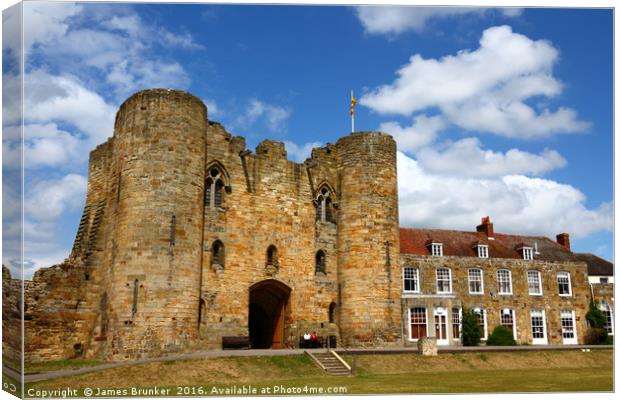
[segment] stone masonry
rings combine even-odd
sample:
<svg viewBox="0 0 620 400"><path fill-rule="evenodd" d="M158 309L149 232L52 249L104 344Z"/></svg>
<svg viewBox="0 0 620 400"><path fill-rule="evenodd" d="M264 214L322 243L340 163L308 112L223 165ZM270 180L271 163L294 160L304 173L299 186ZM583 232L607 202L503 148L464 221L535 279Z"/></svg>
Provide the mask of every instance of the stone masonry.
<svg viewBox="0 0 620 400"><path fill-rule="evenodd" d="M254 153L246 149L245 138L228 133L221 124L208 120L206 107L196 96L176 90L152 89L136 93L122 104L116 116L113 136L90 153L86 201L71 254L63 264L37 271L32 281L25 281L25 356L27 361L81 358L118 360L151 357L165 354L220 348L225 337L249 337L253 346L267 348L298 347L304 333L314 332L324 338L332 337L340 346L381 347L412 345L408 337L408 310L412 307L485 307L491 328L501 306L515 309L520 342L529 342L526 311L533 307L544 308L550 317L566 307L575 310L580 341L585 329L585 313L590 299L585 263L555 263L534 261L544 277L544 296L526 296L525 263L518 260L480 260L455 257L434 258L402 253L399 237L396 144L390 135L377 132L356 132L315 150L304 163L289 162L282 142L266 140L258 144ZM484 269L486 290L492 288L495 270L499 264L514 271L514 296L470 296L465 289L468 265L475 263ZM436 265L450 265L454 289L450 296L432 296ZM429 296L409 296L403 293L402 267L415 264L420 269L421 293ZM574 296L562 299L552 294L554 272L561 268L572 273ZM21 311L15 309L17 284L3 271L5 313L2 326ZM558 319L548 318L550 343L558 343ZM4 340L5 348L16 350L20 345Z"/></svg>

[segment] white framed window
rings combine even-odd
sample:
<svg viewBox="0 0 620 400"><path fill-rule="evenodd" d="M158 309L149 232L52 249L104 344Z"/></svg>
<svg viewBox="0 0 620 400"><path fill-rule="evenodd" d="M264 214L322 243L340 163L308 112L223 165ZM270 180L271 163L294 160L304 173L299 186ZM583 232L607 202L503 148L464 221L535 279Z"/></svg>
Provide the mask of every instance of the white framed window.
<svg viewBox="0 0 620 400"><path fill-rule="evenodd" d="M415 307L409 309L410 330L409 335L410 340L417 340L423 337L426 337L428 329L427 322L427 313L426 308L422 307Z"/></svg>
<svg viewBox="0 0 620 400"><path fill-rule="evenodd" d="M533 249L530 247L523 247L522 249L523 259L526 260L532 260L533 258Z"/></svg>
<svg viewBox="0 0 620 400"><path fill-rule="evenodd" d="M500 324L504 326L510 330L513 334L513 337L516 341L517 337L517 329L516 324L515 313L513 309L505 308L500 310Z"/></svg>
<svg viewBox="0 0 620 400"><path fill-rule="evenodd" d="M479 245L477 246L478 256L480 258L489 258L488 245Z"/></svg>
<svg viewBox="0 0 620 400"><path fill-rule="evenodd" d="M533 270L528 270L527 273L528 289L529 295L542 295L542 290L541 275L539 271Z"/></svg>
<svg viewBox="0 0 620 400"><path fill-rule="evenodd" d="M437 268L436 275L437 293L452 293L451 280L451 270L448 268Z"/></svg>
<svg viewBox="0 0 620 400"><path fill-rule="evenodd" d="M560 296L571 296L572 294L571 282L569 273L564 271L562 272L558 272L557 275L558 292Z"/></svg>
<svg viewBox="0 0 620 400"><path fill-rule="evenodd" d="M478 319L478 323L480 330L480 334L481 340L486 340L487 338L487 319L486 310L482 308L474 308L473 311L475 315L476 315Z"/></svg>
<svg viewBox="0 0 620 400"><path fill-rule="evenodd" d="M431 255L434 256L443 256L443 244L441 243L431 243Z"/></svg>
<svg viewBox="0 0 620 400"><path fill-rule="evenodd" d="M497 271L498 289L498 293L501 295L511 295L512 293L511 270L501 269Z"/></svg>
<svg viewBox="0 0 620 400"><path fill-rule="evenodd" d="M609 283L609 279L606 277L600 277L599 279L599 283L604 284L605 284Z"/></svg>
<svg viewBox="0 0 620 400"><path fill-rule="evenodd" d="M456 340L460 340L461 324L461 314L462 310L460 308L454 307L452 310L451 318L452 322L452 338Z"/></svg>
<svg viewBox="0 0 620 400"><path fill-rule="evenodd" d="M613 317L612 310L608 303L605 301L601 301L599 304L599 308L605 317L605 322L604 327L607 331L609 335L613 335L614 334L613 329L614 324L613 323Z"/></svg>
<svg viewBox="0 0 620 400"><path fill-rule="evenodd" d="M478 268L468 269L468 285L470 294L483 294L484 290L483 285L483 274L482 270Z"/></svg>
<svg viewBox="0 0 620 400"><path fill-rule="evenodd" d="M561 324L563 344L577 344L577 336L575 324L575 315L574 311L570 310L561 310L560 314L561 320Z"/></svg>
<svg viewBox="0 0 620 400"><path fill-rule="evenodd" d="M405 267L403 270L403 288L404 292L409 293L419 293L419 271L417 268L409 267Z"/></svg>
<svg viewBox="0 0 620 400"><path fill-rule="evenodd" d="M547 344L547 336L546 327L545 314L544 310L531 310L531 318L532 340L532 344Z"/></svg>

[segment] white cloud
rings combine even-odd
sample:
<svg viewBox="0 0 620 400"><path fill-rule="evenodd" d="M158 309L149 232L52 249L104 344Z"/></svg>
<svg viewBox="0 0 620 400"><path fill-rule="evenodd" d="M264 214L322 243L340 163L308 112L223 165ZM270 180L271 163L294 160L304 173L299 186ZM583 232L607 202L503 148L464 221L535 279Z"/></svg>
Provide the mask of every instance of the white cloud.
<svg viewBox="0 0 620 400"><path fill-rule="evenodd" d="M24 48L27 55L30 49L34 44L43 45L47 45L55 42L63 37L69 29L69 20L83 11L83 6L74 3L62 2L28 2L24 3L23 8L24 20L29 28L24 30Z"/></svg>
<svg viewBox="0 0 620 400"><path fill-rule="evenodd" d="M210 98L203 98L202 100L204 104L205 104L207 108L208 116L210 118L213 116L218 115L219 109L216 101Z"/></svg>
<svg viewBox="0 0 620 400"><path fill-rule="evenodd" d="M593 233L603 231L611 231L613 226L612 205L606 202L594 209L587 209L585 196L574 187L549 180L518 175L510 175L493 179L465 178L433 174L428 172L415 160L399 151L398 156L398 176L401 226L466 230L473 230L481 216L492 216L497 232L553 236L558 233L568 231L574 238L581 238Z"/></svg>
<svg viewBox="0 0 620 400"><path fill-rule="evenodd" d="M419 54L411 56L408 63L397 71L398 76L393 83L381 86L363 96L359 103L383 114L399 114L407 116L417 111L437 106L449 122L467 129L483 131L511 137L538 137L558 133L572 133L587 130L591 124L578 120L575 110L563 107L553 111L548 109L536 110L524 102L534 96L556 97L562 90L562 84L551 75L551 70L558 57L558 52L549 42L542 40L534 41L523 35L514 33L508 25L486 29L480 41L480 47L473 51L463 50L454 55L445 56L439 59L425 59Z"/></svg>
<svg viewBox="0 0 620 400"><path fill-rule="evenodd" d="M414 31L418 32L423 31L429 22L433 20L448 18L461 15L482 15L495 9L476 7L456 7L452 6L442 7L408 6L359 6L355 8L355 13L362 24L366 32L372 34L381 34L396 35L408 31ZM504 17L516 17L521 15L523 10L519 8L503 8L499 9Z"/></svg>
<svg viewBox="0 0 620 400"><path fill-rule="evenodd" d="M97 8L83 7L75 9L73 13L56 11L56 5L51 5L44 10L50 9L56 12L56 16L48 21L49 29L56 33L44 39L37 34L33 38L33 57L30 62L39 62L44 59L47 64L62 65L63 71L69 71L82 80L92 80L94 74L101 74L107 90L111 91L119 102L135 91L150 87L157 87L185 89L189 84L189 78L184 68L173 58L166 60L156 49L164 48L168 51L183 50L203 50L204 46L196 42L191 34L172 32L160 26L142 20L139 15L128 9L122 14L116 14L110 9L102 15ZM30 21L40 18L40 9L26 10L24 17L25 22L30 25ZM76 18L78 22L70 24L72 18Z"/></svg>
<svg viewBox="0 0 620 400"><path fill-rule="evenodd" d="M287 154L292 160L298 162L302 162L306 160L311 154L313 148L321 147L322 144L319 142L308 142L300 146L293 142L289 141L284 141Z"/></svg>
<svg viewBox="0 0 620 400"><path fill-rule="evenodd" d="M416 154L419 164L427 171L437 174L468 177L499 177L512 174L539 175L557 168L561 168L566 165L566 161L557 151L546 149L538 155L511 148L505 153L482 149L480 141L472 137L453 142L448 142L438 148L428 147L422 149Z"/></svg>
<svg viewBox="0 0 620 400"><path fill-rule="evenodd" d="M65 211L79 208L83 206L87 184L87 180L84 176L75 174L68 174L61 179L42 181L28 187L25 196L25 213L27 218L39 221L53 221L60 217Z"/></svg>
<svg viewBox="0 0 620 400"><path fill-rule="evenodd" d="M112 134L116 107L109 104L97 93L84 87L76 78L68 76L55 76L41 70L35 70L25 76L25 96L24 105L26 112L24 117L27 122L46 123L60 121L70 124L85 134L89 139L91 145L99 144Z"/></svg>
<svg viewBox="0 0 620 400"><path fill-rule="evenodd" d="M399 34L403 32L411 30L421 32L425 27L428 21L435 18L444 18L459 15L474 13L480 13L485 10L481 8L447 7L385 6L359 6L355 8L356 15L364 27L366 32L373 34Z"/></svg>
<svg viewBox="0 0 620 400"><path fill-rule="evenodd" d="M233 126L238 126L245 129L259 121L265 122L264 123L271 132L280 132L284 130L286 122L290 115L290 111L283 107L269 104L254 98L249 100L249 103L244 114L240 116L234 121Z"/></svg>
<svg viewBox="0 0 620 400"><path fill-rule="evenodd" d="M403 127L397 122L390 121L381 123L378 130L392 135L397 143L398 147L401 151L414 152L425 146L431 144L435 139L439 131L445 127L445 123L442 117L438 116L433 116L429 117L425 115L420 115L415 117L412 126Z"/></svg>
<svg viewBox="0 0 620 400"><path fill-rule="evenodd" d="M589 130L592 124L579 120L576 112L570 108L560 107L555 111L545 109L538 113L531 107L518 101L503 104L482 97L460 105L449 106L444 108L445 115L455 124L465 129L491 133L507 137L526 139L544 137L557 133L577 133Z"/></svg>

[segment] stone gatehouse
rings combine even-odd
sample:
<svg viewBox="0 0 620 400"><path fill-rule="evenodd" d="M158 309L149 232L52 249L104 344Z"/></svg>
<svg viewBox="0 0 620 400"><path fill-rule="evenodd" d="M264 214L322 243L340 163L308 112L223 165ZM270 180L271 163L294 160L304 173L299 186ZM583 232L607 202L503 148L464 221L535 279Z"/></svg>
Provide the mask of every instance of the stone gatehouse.
<svg viewBox="0 0 620 400"><path fill-rule="evenodd" d="M501 323L510 326L519 342L530 344L544 327L545 343L582 343L585 330L585 314L592 295L587 276L588 264L571 253L567 235L558 237L559 244L548 239L494 234L487 218L475 233L399 228L396 158L396 143L388 133L356 132L314 151L304 163L288 161L283 143L265 139L253 152L246 149L245 138L228 133L222 125L208 120L206 107L199 98L177 90L153 89L136 93L124 102L117 113L113 136L90 153L87 199L72 251L66 263L37 271L32 281L25 281L25 352L28 361L80 357L118 360L221 347L223 336L249 336L254 348L298 347L301 335L312 331L323 337L335 336L338 345L368 347L408 346L421 336L436 336L442 344L458 344L460 311L465 306L478 310L485 333ZM4 304L15 301L8 289ZM5 278L7 289L15 282ZM541 293L531 291L537 284Z"/></svg>

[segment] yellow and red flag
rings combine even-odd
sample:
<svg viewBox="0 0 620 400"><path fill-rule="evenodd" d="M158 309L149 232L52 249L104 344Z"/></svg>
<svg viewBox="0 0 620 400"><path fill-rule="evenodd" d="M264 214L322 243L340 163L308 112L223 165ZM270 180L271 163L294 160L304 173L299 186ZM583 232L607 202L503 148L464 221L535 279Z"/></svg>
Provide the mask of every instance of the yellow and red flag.
<svg viewBox="0 0 620 400"><path fill-rule="evenodd" d="M351 97L350 114L352 116L354 116L354 109L357 102L353 94L353 92L351 92Z"/></svg>

